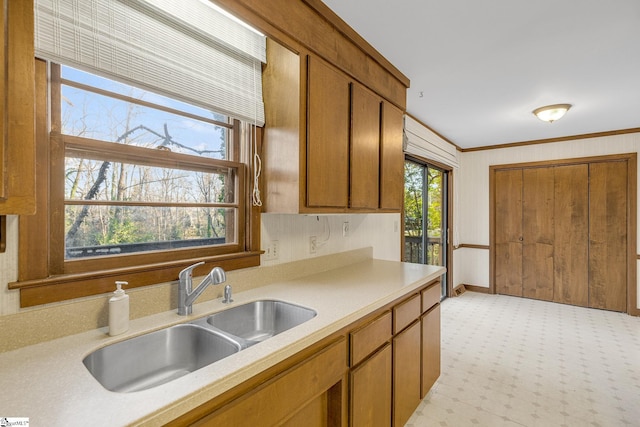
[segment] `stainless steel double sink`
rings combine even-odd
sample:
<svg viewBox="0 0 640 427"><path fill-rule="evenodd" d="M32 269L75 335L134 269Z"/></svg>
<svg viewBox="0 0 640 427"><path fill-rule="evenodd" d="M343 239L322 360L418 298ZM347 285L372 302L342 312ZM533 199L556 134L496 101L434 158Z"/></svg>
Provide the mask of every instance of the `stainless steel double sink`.
<svg viewBox="0 0 640 427"><path fill-rule="evenodd" d="M148 389L168 382L213 363L305 322L317 315L314 310L294 304L273 300L260 300L227 309L223 311L186 323L173 326L112 344L94 351L83 359L84 365L99 383L108 390L118 392L133 392Z"/></svg>

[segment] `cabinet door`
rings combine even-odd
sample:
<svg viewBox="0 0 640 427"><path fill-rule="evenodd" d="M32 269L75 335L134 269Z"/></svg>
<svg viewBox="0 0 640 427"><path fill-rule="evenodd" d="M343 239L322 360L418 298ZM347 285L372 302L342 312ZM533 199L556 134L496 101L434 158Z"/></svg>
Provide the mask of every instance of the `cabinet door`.
<svg viewBox="0 0 640 427"><path fill-rule="evenodd" d="M342 425L342 382L345 378L347 353L346 341L342 339L317 352L317 354L257 386L220 407L210 410L198 408L173 422L172 425L211 426L245 426L249 427L260 426L286 425L293 426L301 419L305 419L305 426Z"/></svg>
<svg viewBox="0 0 640 427"><path fill-rule="evenodd" d="M416 322L411 326L393 339L393 394L394 398L393 421L393 426L403 426L411 416L419 404L421 399L421 333L420 322Z"/></svg>
<svg viewBox="0 0 640 427"><path fill-rule="evenodd" d="M554 302L583 306L588 306L588 285L589 281L588 272L588 242L589 214L588 216L589 191L588 164L559 166L555 168L555 212L554 283Z"/></svg>
<svg viewBox="0 0 640 427"><path fill-rule="evenodd" d="M2 78L0 82L0 92L4 98L0 111L0 184L0 214L35 214L35 118L34 98L35 88L33 24L33 1L18 1L0 0L0 22L3 45L0 55L0 67Z"/></svg>
<svg viewBox="0 0 640 427"><path fill-rule="evenodd" d="M522 296L522 179L522 169L514 170L499 170L495 172L495 288L497 293L509 295Z"/></svg>
<svg viewBox="0 0 640 427"><path fill-rule="evenodd" d="M553 300L554 290L553 282L554 278L554 185L554 167L523 169L523 214L522 218L523 236L523 243L522 252L523 266L522 295L525 297L549 301Z"/></svg>
<svg viewBox="0 0 640 427"><path fill-rule="evenodd" d="M441 370L441 357L440 304L437 304L422 317L421 321L422 343L422 356L421 360L422 368L421 399L426 395L439 377Z"/></svg>
<svg viewBox="0 0 640 427"><path fill-rule="evenodd" d="M380 143L380 113L381 105L379 97L357 83L352 83L351 113L351 144L350 167L351 189L350 208L378 209L379 189Z"/></svg>
<svg viewBox="0 0 640 427"><path fill-rule="evenodd" d="M389 427L391 422L392 376L392 355L391 344L387 345L357 368L351 372L351 427Z"/></svg>
<svg viewBox="0 0 640 427"><path fill-rule="evenodd" d="M308 94L307 147L307 206L312 207L324 207L347 208L349 195L349 114L350 108L349 91L349 81L345 75L317 58L308 56Z"/></svg>
<svg viewBox="0 0 640 427"><path fill-rule="evenodd" d="M381 139L380 162L380 201L379 205L380 209L401 211L403 206L404 176L404 155L402 146L403 140L403 112L384 100L382 106L382 114L381 118L382 124Z"/></svg>
<svg viewBox="0 0 640 427"><path fill-rule="evenodd" d="M589 165L589 287L589 307L623 312L626 311L627 273L627 252L628 248L627 235L628 220L627 215L628 206L627 185L628 166L626 161L618 162L593 163Z"/></svg>

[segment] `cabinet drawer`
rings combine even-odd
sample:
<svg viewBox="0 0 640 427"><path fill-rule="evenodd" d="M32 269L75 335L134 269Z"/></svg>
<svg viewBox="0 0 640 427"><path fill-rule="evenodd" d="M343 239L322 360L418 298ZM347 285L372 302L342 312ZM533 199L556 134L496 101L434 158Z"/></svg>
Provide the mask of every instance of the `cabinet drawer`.
<svg viewBox="0 0 640 427"><path fill-rule="evenodd" d="M427 311L437 303L440 302L441 290L441 282L437 281L430 286L426 289L421 292L422 298L422 313Z"/></svg>
<svg viewBox="0 0 640 427"><path fill-rule="evenodd" d="M421 313L421 304L420 295L414 295L393 308L393 320L394 318L393 333L395 334L401 331L419 317Z"/></svg>
<svg viewBox="0 0 640 427"><path fill-rule="evenodd" d="M392 326L391 316L391 312L386 312L380 317L350 333L350 366L354 366L368 356L390 339Z"/></svg>

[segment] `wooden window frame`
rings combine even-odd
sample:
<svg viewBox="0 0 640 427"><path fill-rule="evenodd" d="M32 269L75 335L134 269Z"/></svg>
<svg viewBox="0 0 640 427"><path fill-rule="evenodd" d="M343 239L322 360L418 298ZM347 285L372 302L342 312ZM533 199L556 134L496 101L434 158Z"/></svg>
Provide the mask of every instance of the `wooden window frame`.
<svg viewBox="0 0 640 427"><path fill-rule="evenodd" d="M56 195L64 194L64 180L55 178L64 176L65 143L75 150L80 150L75 137L60 134L59 123L60 112L53 100L49 112L49 99L60 99L60 86L61 82L59 66L35 59L36 77L36 175L37 213L32 216L20 216L19 224L18 281L9 284L9 289L20 289L20 307L26 307L110 292L115 280L127 280L130 288L178 280L178 272L190 264L205 261L204 265L195 270L194 275L205 275L214 265L229 270L258 266L260 262L260 208L252 205L249 187L251 182L251 167L240 162L240 125L238 121L234 121L230 154L235 161L209 159L202 161L214 167L218 165L237 168L239 187L244 190L237 197L238 226L236 243L223 245L141 253L123 256L114 256L76 260L64 260L64 200ZM175 163L177 159L188 163L191 156L160 152L167 164ZM262 131L258 128L256 134L258 149L261 145ZM135 149L126 153L135 153Z"/></svg>

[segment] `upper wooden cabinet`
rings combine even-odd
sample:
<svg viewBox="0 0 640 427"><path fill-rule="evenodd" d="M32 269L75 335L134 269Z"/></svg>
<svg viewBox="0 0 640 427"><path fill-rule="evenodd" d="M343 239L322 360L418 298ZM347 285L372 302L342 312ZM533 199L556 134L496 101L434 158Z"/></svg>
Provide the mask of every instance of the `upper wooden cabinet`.
<svg viewBox="0 0 640 427"><path fill-rule="evenodd" d="M0 24L2 28L0 35L4 46L0 51L0 66L2 70L0 82L0 91L3 95L5 102L0 103L0 184L0 215L9 214L35 214L35 147L34 78L34 50L33 31L29 31L33 26L33 5L31 1L20 1L0 0Z"/></svg>
<svg viewBox="0 0 640 427"><path fill-rule="evenodd" d="M404 163L403 142L404 112L387 101L383 101L381 117L382 123L381 127L380 168L379 183L380 181L380 194L379 207L384 210L401 211L403 207L404 189Z"/></svg>
<svg viewBox="0 0 640 427"><path fill-rule="evenodd" d="M380 148L380 126L381 98L357 83L352 83L351 88L351 140L350 163L350 207L356 209L377 209L379 205Z"/></svg>
<svg viewBox="0 0 640 427"><path fill-rule="evenodd" d="M267 50L267 63L263 78L266 120L263 150L264 170L264 191L265 212L282 213L400 212L402 205L403 161L402 142L403 112L377 94L320 58L309 54L302 57L268 39Z"/></svg>
<svg viewBox="0 0 640 427"><path fill-rule="evenodd" d="M322 207L345 208L349 204L349 122L350 100L349 94L350 82L346 76L318 59L308 57L308 73L307 106L308 110L307 159L307 206L312 207Z"/></svg>

